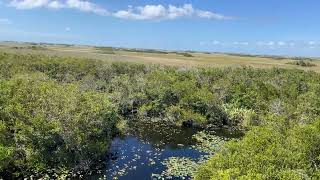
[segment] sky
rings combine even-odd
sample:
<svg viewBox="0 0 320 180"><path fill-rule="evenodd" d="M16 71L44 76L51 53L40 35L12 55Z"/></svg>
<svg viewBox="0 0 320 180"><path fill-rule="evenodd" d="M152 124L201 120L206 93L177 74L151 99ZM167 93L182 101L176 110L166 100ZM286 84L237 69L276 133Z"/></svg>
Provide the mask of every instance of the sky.
<svg viewBox="0 0 320 180"><path fill-rule="evenodd" d="M320 0L314 0L147 0L23 0L0 0L0 41L16 41L59 43L138 48L164 49L169 50L188 50L218 52L224 52L279 55L320 57Z"/></svg>

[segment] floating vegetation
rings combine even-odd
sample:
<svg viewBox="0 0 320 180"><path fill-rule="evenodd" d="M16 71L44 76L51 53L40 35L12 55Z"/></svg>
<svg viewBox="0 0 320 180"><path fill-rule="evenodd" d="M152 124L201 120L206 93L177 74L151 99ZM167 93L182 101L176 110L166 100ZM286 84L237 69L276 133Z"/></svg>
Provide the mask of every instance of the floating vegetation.
<svg viewBox="0 0 320 180"><path fill-rule="evenodd" d="M226 138L222 138L204 131L202 131L194 135L193 136L197 143L196 145L192 145L192 148L196 149L202 152L212 155L225 143L227 139Z"/></svg>
<svg viewBox="0 0 320 180"><path fill-rule="evenodd" d="M175 161L170 157L185 157L181 161L185 163L185 168L189 168L193 164L190 164L193 159L198 160L206 154L190 146L196 144L196 139L192 138L198 131L198 130L190 128L175 127L168 123L161 123L156 120L149 120L130 121L126 123L127 128L125 136L116 138L113 141L111 147L110 152L114 154L116 158L110 160L107 166L105 173L107 175L107 179L130 179L134 178L139 179L144 179L147 177L157 178L162 176L164 178L173 173L182 177L188 177L192 175L178 174L183 172L181 167L167 174L159 175L167 169L168 166Z"/></svg>
<svg viewBox="0 0 320 180"><path fill-rule="evenodd" d="M118 158L110 162L107 172L112 179L117 179L127 175L131 172L135 171L139 168L146 167L144 168L155 166L161 162L160 156L162 155L163 150L158 148L153 148L150 143L143 142L134 137L127 136L125 139L116 139L114 142L113 147L115 147L114 151L118 153Z"/></svg>
<svg viewBox="0 0 320 180"><path fill-rule="evenodd" d="M161 179L171 179L174 177L178 177L182 179L190 179L194 176L201 164L206 163L209 158L213 156L216 151L225 143L227 139L226 138L222 138L204 131L202 131L195 134L193 135L193 139L195 139L197 143L196 144L191 146L191 148L203 153L200 157L195 159L183 157L171 157L167 159L165 159L162 163L165 167L166 165L166 170L159 174L152 174L153 179L154 178Z"/></svg>
<svg viewBox="0 0 320 180"><path fill-rule="evenodd" d="M152 177L155 178L161 179L165 178L166 179L170 179L174 177L180 177L184 179L188 179L191 177L193 177L193 175L197 170L199 166L199 164L195 161L189 158L181 157L174 157L167 159L161 163L167 167L167 169L160 174L153 174Z"/></svg>

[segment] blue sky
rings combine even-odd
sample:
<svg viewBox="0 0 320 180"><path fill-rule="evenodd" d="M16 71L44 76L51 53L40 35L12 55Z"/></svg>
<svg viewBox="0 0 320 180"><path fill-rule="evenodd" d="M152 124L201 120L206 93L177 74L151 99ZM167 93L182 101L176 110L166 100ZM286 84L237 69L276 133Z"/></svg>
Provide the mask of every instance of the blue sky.
<svg viewBox="0 0 320 180"><path fill-rule="evenodd" d="M97 45L142 48L150 48L176 50L190 50L246 53L303 56L320 56L320 0L314 0L200 0L151 0L147 1L139 0L6 0L0 0L0 40L43 42Z"/></svg>

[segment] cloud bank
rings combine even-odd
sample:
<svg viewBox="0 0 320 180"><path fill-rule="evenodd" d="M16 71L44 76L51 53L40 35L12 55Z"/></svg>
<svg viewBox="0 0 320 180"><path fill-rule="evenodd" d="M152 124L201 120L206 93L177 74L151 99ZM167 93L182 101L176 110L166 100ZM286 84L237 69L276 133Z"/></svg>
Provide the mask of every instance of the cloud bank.
<svg viewBox="0 0 320 180"><path fill-rule="evenodd" d="M224 16L224 15L207 11L196 9L190 4L186 4L184 5L179 7L171 5L167 7L166 7L162 5L150 5L142 6L134 8L130 6L127 10L120 10L113 14L116 17L125 19L140 20L170 20L179 18L184 17L194 17L210 19L218 20L222 20L233 19L230 17Z"/></svg>
<svg viewBox="0 0 320 180"><path fill-rule="evenodd" d="M9 4L9 6L14 7L17 9L32 9L39 8L60 9L74 9L85 12L89 12L94 13L98 15L106 16L109 15L108 11L105 9L100 7L96 4L92 3L88 1L78 0L67 0L63 1L53 0L12 0Z"/></svg>
<svg viewBox="0 0 320 180"><path fill-rule="evenodd" d="M216 20L230 20L235 18L209 11L194 8L191 4L185 4L181 6L167 5L169 6L159 5L149 5L134 7L130 6L124 10L118 10L114 12L110 12L96 4L89 1L81 0L13 0L9 2L9 6L22 10L39 8L58 9L75 9L80 11L92 13L103 16L110 16L123 19L136 20L172 20L180 18L189 17Z"/></svg>
<svg viewBox="0 0 320 180"><path fill-rule="evenodd" d="M316 48L320 48L320 41L293 41L295 40L289 41L260 41L254 42L240 41L228 42L224 42L215 40L213 41L201 41L200 44L202 46L206 46L208 47L213 46L236 47L252 47L271 48Z"/></svg>

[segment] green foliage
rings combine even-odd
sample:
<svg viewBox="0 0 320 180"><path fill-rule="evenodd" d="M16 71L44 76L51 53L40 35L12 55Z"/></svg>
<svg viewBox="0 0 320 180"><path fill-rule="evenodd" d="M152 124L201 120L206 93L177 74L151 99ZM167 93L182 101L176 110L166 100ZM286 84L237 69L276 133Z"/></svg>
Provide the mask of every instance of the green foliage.
<svg viewBox="0 0 320 180"><path fill-rule="evenodd" d="M197 174L196 179L206 180L207 179L319 179L320 153L320 147L318 146L320 143L320 121L318 121L310 125L294 125L288 129L288 125L279 123L255 128L248 132L241 141L230 141L207 163L202 166Z"/></svg>
<svg viewBox="0 0 320 180"><path fill-rule="evenodd" d="M170 106L170 107L166 109L166 116L168 119L170 121L181 126L183 123L184 122L191 121L195 123L200 124L204 123L206 120L206 118L200 114L193 111L183 109L183 108L176 106Z"/></svg>
<svg viewBox="0 0 320 180"><path fill-rule="evenodd" d="M102 157L107 151L112 137L118 130L125 131L126 124L133 118L156 119L178 125L194 125L206 128L225 128L250 130L244 139L238 142L231 141L199 173L199 177L210 178L216 176L222 179L233 179L238 176L244 179L286 178L315 177L320 174L314 167L320 161L314 156L319 156L317 148L318 139L316 120L320 118L320 74L296 70L275 69L255 69L248 67L219 69L209 68L183 68L124 63L109 63L102 61L74 58L51 57L40 55L25 55L0 53L0 170L4 172L14 169L15 173L27 174L30 170L42 171L48 168L65 169L85 169L84 164L89 164ZM306 139L306 143L301 142Z"/></svg>
<svg viewBox="0 0 320 180"><path fill-rule="evenodd" d="M227 118L229 122L227 123L233 126L240 126L243 128L251 127L257 125L258 121L257 123L258 118L256 112L251 109L245 109L236 107L235 108L233 104L225 104L224 106L224 110L226 113L228 117Z"/></svg>
<svg viewBox="0 0 320 180"><path fill-rule="evenodd" d="M115 54L114 49L111 47L96 47L98 48L94 48L99 52L97 53L106 54Z"/></svg>
<svg viewBox="0 0 320 180"><path fill-rule="evenodd" d="M268 116L277 116L301 123L312 123L319 115L317 101L320 94L320 76L315 73L295 70L273 69L263 69L259 70L247 67L233 69L193 68L189 69L168 67L148 66L139 64L119 63L107 63L99 61L73 58L50 57L38 55L19 55L3 53L0 56L0 78L9 79L18 74L26 74L40 72L59 83L78 84L80 90L107 93L112 103L124 118L135 116L143 118L159 118L171 121L176 124L182 124L182 122L190 120L198 122L202 126L215 126L219 127L226 126L246 129L252 126L264 124Z"/></svg>
<svg viewBox="0 0 320 180"><path fill-rule="evenodd" d="M289 64L305 67L312 67L317 65L309 61L301 60L297 60L299 61L295 61L287 63L288 64Z"/></svg>
<svg viewBox="0 0 320 180"><path fill-rule="evenodd" d="M201 165L202 164L208 161L209 157L210 157L222 147L226 140L219 137L204 131L202 131L193 135L193 138L196 142L196 144L192 146L192 148L199 151L204 153L197 158L190 159L192 158L178 157L171 157L163 161L162 163L166 168L167 169L160 174L153 174L153 177L155 177L159 179L170 179L173 177L178 177L184 179L186 179L193 178L196 174L198 170Z"/></svg>
<svg viewBox="0 0 320 180"><path fill-rule="evenodd" d="M195 57L191 54L186 52L176 52L176 54L181 55L185 57Z"/></svg>
<svg viewBox="0 0 320 180"><path fill-rule="evenodd" d="M117 115L105 94L94 92L82 92L77 85L69 84L59 84L54 81L50 80L44 75L39 73L14 77L10 80L0 82L0 121L1 119L0 159L5 160L5 164L1 163L0 170L7 170L11 166L15 167L21 170L24 174L31 170L42 172L49 168L74 168L79 162L86 161L91 162L104 156L107 151L110 140L115 130L114 127L118 119Z"/></svg>
<svg viewBox="0 0 320 180"><path fill-rule="evenodd" d="M154 174L153 177L158 177L158 179L164 179L164 177L168 179L170 179L173 177L177 177L184 178L193 176L194 172L196 172L198 168L199 164L191 159L187 158L183 158L172 157L161 163L166 166L167 170L161 173L163 174L160 175Z"/></svg>
<svg viewBox="0 0 320 180"><path fill-rule="evenodd" d="M222 138L204 131L202 131L198 133L194 135L193 134L193 139L195 139L197 143L197 144L192 147L200 151L208 154L211 155L215 154L224 144L226 141L226 140Z"/></svg>

